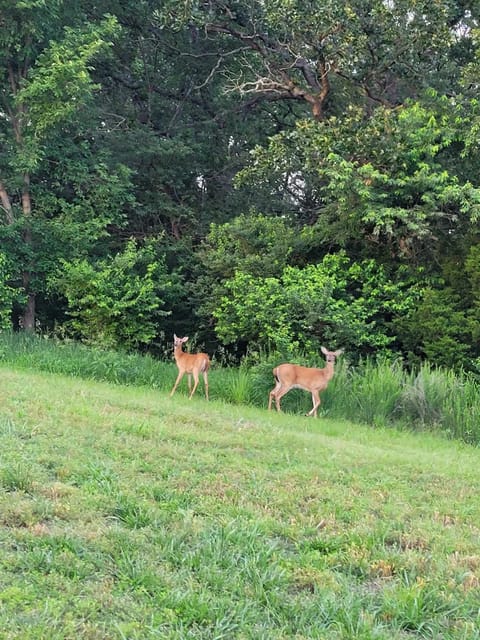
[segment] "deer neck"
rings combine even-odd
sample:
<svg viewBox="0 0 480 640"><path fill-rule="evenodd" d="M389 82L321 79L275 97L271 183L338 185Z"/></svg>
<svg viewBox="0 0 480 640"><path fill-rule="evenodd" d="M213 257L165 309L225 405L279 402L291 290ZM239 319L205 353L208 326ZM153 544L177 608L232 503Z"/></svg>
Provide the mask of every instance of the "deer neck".
<svg viewBox="0 0 480 640"><path fill-rule="evenodd" d="M334 362L327 362L325 368L324 367L325 374L324 374L326 379L329 380L333 377L334 373Z"/></svg>
<svg viewBox="0 0 480 640"><path fill-rule="evenodd" d="M185 355L185 352L183 352L182 345L180 344L174 347L174 357L176 361L177 361L182 358L183 355Z"/></svg>

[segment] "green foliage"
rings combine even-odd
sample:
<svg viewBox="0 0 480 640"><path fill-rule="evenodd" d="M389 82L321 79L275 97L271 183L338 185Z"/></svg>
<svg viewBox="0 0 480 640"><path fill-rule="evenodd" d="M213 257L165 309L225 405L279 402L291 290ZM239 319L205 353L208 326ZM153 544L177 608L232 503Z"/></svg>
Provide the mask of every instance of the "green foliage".
<svg viewBox="0 0 480 640"><path fill-rule="evenodd" d="M472 351L472 336L474 325L469 319L469 315L463 306L463 302L455 292L446 287L442 289L426 288L423 292L416 306L408 311L403 317L399 317L394 320L395 327L402 343L404 351L411 354L412 359L418 358L422 360L426 358L434 365L460 368L468 363L469 359L474 355Z"/></svg>
<svg viewBox="0 0 480 640"><path fill-rule="evenodd" d="M122 206L126 206L132 202L129 191L131 174L124 165L109 166L107 159L102 153L97 153L88 143L50 148L50 159L55 169L39 172L39 179L49 181L49 190L36 186L32 187L36 206L31 216L18 215L14 223L7 226L0 226L0 238L14 260L17 275L22 267L35 261L34 276L39 279L36 285L38 291L45 291L45 280L54 272L60 259L74 259L98 249L99 241L107 242L107 227L114 225L120 228L123 224ZM27 245L22 240L27 230L33 236L34 248ZM63 153L63 158L58 157Z"/></svg>
<svg viewBox="0 0 480 640"><path fill-rule="evenodd" d="M249 404L255 404L253 400L255 388L254 382L247 367L241 366L242 367L234 368L224 369L222 376L223 380L225 396L229 402L240 405Z"/></svg>
<svg viewBox="0 0 480 640"><path fill-rule="evenodd" d="M268 181L281 197L290 198L285 176L301 176L305 184L298 196L299 204L305 196L314 197L318 213L315 228L318 243L335 242L342 245L356 241L361 237L366 247L385 243L396 254L421 262L430 255L439 240L447 241L448 235L459 226L477 219L480 200L480 191L471 182L457 177L454 166L449 171L443 164L447 149L459 139L464 121L460 113L452 113L448 101L433 95L431 107L411 102L396 111L378 107L367 121L361 110L351 108L344 118L332 118L325 122L299 121L294 131L281 133L271 138L267 148L256 148L252 164L237 176L238 185L251 181Z"/></svg>
<svg viewBox="0 0 480 640"><path fill-rule="evenodd" d="M401 361L378 358L374 360L369 358L360 362L357 367L336 367L337 371L334 378L335 384L328 388L329 396L330 415L343 415L352 421L358 421L377 427L388 426L402 420L399 411L400 400L405 389L409 387L409 377L407 372L403 369ZM412 425L416 422L417 416L410 416Z"/></svg>
<svg viewBox="0 0 480 640"><path fill-rule="evenodd" d="M37 322L42 330L50 330L55 323L52 318L63 316L65 300L54 286L61 263L84 259L90 255L104 255L109 253L109 228L122 226L124 221L123 208L132 200L129 193L130 175L125 167L108 167L101 155L85 144L72 145L68 148L63 147L64 158L57 163L60 148L50 155L55 171L41 172L40 179L50 183L48 189L34 187L36 207L32 216L19 215L12 224L0 227L0 241L9 257L11 280L16 292L17 310L22 303L22 279L24 268L30 269L31 285L36 293L37 303ZM32 242L27 244L24 239L28 232Z"/></svg>
<svg viewBox="0 0 480 640"><path fill-rule="evenodd" d="M471 29L476 28L475 11L467 11L462 4L442 2L427 5L423 2L386 4L380 0L372 0L367 8L361 0L345 3L327 0L320 5L315 2L300 0L261 2L221 2L216 0L206 3L195 0L184 2L165 0L159 13L165 26L176 30L195 26L206 40L216 41L226 51L241 47L240 59L244 62L230 79L229 85L242 95L256 94L266 100L296 100L306 107L317 100L322 102L320 114L341 114L349 104L360 103L368 108L369 101L392 105L399 105L409 96L427 87L434 87L443 91L458 89L458 67L471 58Z"/></svg>
<svg viewBox="0 0 480 640"><path fill-rule="evenodd" d="M6 256L0 251L0 331L9 329L11 322L11 318L13 303L17 297L16 292L8 283L10 278L10 274L7 265Z"/></svg>
<svg viewBox="0 0 480 640"><path fill-rule="evenodd" d="M108 41L116 32L117 20L111 16L98 23L75 28L62 24L60 16L55 13L50 24L41 23L32 19L43 2L36 6L17 2L17 10L24 13L25 24L22 29L25 33L15 33L16 43L5 42L2 54L10 71L12 98L9 108L15 115L14 131L15 143L10 146L10 166L14 172L29 173L37 171L48 149L49 136L56 127L66 127L73 115L85 107L95 87L91 77L92 61L102 50L110 45ZM53 38L50 30L57 28L57 32ZM21 71L14 67L23 63ZM33 50L38 55L32 56Z"/></svg>
<svg viewBox="0 0 480 640"><path fill-rule="evenodd" d="M29 115L29 122L25 132L34 139L42 140L48 131L58 124L65 125L74 113L83 107L95 88L91 78L91 61L109 43L104 40L115 33L116 19L112 16L100 23L81 31L66 27L64 38L55 42L51 42L49 48L44 50L38 57L35 65L28 77L28 81L16 95L16 102L20 111L25 110ZM29 162L24 162L23 171L35 168L30 157Z"/></svg>
<svg viewBox="0 0 480 640"><path fill-rule="evenodd" d="M296 245L297 231L289 225L285 219L266 216L255 212L235 217L232 221L221 224L212 224L202 246L201 253L202 262L214 280L224 280L233 276L237 270L255 276L278 276L289 262L289 258Z"/></svg>
<svg viewBox="0 0 480 640"><path fill-rule="evenodd" d="M279 277L298 246L298 237L295 230L285 219L278 217L270 217L253 211L236 217L232 221L221 224L213 223L197 254L198 258L201 262L201 270L192 290L193 297L199 301L198 313L203 319L207 325L218 308L218 301L229 294L229 282L237 272L256 278L267 277Z"/></svg>
<svg viewBox="0 0 480 640"><path fill-rule="evenodd" d="M64 294L57 269L68 263L72 281L102 280L129 236L143 244L162 239L150 261L159 263L159 291L139 295L153 316L155 295L171 316L160 316L158 333L143 320L137 335L125 336L130 348L157 349L156 336L178 326L215 350L221 334L230 357L270 346L289 354L300 348L313 355L322 341L346 344L355 362L364 353L395 351L415 363L427 359L438 364L473 368L479 357L480 316L476 270L480 198L478 71L478 7L475 3L406 1L339 2L233 0L144 2L39 0L0 0L0 244L9 266L8 284L18 291L13 316L15 326L64 332L77 321L76 334L112 345L124 343L123 334L103 336L104 309L97 319L93 303L88 328L85 308L76 306L82 294ZM129 289L125 277L109 288L84 293L106 298L120 315ZM324 261L343 249L351 264L337 268ZM181 278L183 287L163 285ZM129 310L126 325L136 324Z"/></svg>
<svg viewBox="0 0 480 640"><path fill-rule="evenodd" d="M0 180L5 217L0 228L1 239L7 248L10 262L16 267L11 280L25 299L29 301L29 309L23 317L25 329L34 329L36 301L46 295L46 282L60 261L72 259L72 253L83 256L99 236L105 235L105 225L121 217L111 211L118 206L117 196L128 178L125 170L112 171L114 161L107 169L104 152L96 149L91 153L96 142L85 123L92 122L94 84L92 80L93 60L111 44L110 39L116 31L117 20L113 16L87 21L81 7L62 2L22 2L15 0L2 15L2 36L0 40L1 80L3 84L0 126L0 135L5 151L0 158ZM89 176L92 155L99 158ZM71 162L73 148L76 154L76 162ZM65 178L67 164L70 170ZM113 198L109 203L107 193Z"/></svg>
<svg viewBox="0 0 480 640"><path fill-rule="evenodd" d="M173 283L165 270L165 265L153 259L152 251L148 247L140 250L132 239L122 251L110 259L101 260L95 265L83 260L63 264L63 275L57 281L58 288L68 299L71 318L71 326L75 333L89 342L107 347L131 349L150 342L157 335L159 319L170 313L162 308L164 301L163 297Z"/></svg>
<svg viewBox="0 0 480 640"><path fill-rule="evenodd" d="M465 262L465 266L469 285L469 291L472 301L471 307L468 312L473 343L478 343L480 336L480 246L476 244L471 247Z"/></svg>
<svg viewBox="0 0 480 640"><path fill-rule="evenodd" d="M309 265L304 268L286 267L280 277L256 277L239 271L226 284L228 295L222 297L214 314L217 321L216 331L225 344L240 339L254 343L269 344L274 350L285 351L291 348L304 350L309 354L318 352L320 343L360 351L374 348L378 350L387 349L394 339L386 324L378 321L387 314L405 313L416 300L416 288L391 281L384 269L371 260L353 264L344 254L332 254L326 256L319 265Z"/></svg>

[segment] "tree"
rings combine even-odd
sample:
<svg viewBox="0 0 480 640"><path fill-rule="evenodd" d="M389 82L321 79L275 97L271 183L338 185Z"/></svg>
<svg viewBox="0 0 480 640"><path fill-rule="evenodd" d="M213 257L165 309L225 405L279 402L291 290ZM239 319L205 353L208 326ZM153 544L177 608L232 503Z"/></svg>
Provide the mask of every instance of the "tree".
<svg viewBox="0 0 480 640"><path fill-rule="evenodd" d="M199 264L194 284L190 287L192 299L196 302L196 307L201 326L207 328L211 326L211 319L218 306L220 299L228 293L227 283L239 272L255 277L279 276L290 262L295 253L300 250L297 232L284 218L268 216L252 211L223 224L212 223L209 232L196 252Z"/></svg>
<svg viewBox="0 0 480 640"><path fill-rule="evenodd" d="M104 143L114 156L131 168L135 175L135 198L138 205L129 213L127 234L139 237L162 234L179 244L204 237L212 221L223 221L245 206L246 196L232 188L232 178L247 158L250 140L264 141L272 125L267 123L269 114L257 114L258 119L251 118L252 108L239 104L235 96L227 96L223 91L223 78L213 73L218 49L217 44L199 37L195 30L183 29L177 32L164 27L157 1L150 0L129 6L129 11L116 10L121 30L111 54L93 74L103 88L98 97L103 120L107 123Z"/></svg>
<svg viewBox="0 0 480 640"><path fill-rule="evenodd" d="M53 251L47 236L52 230L54 239L60 224L64 225L77 207L77 225L84 222L86 215L82 207L82 194L75 202L55 201L50 191L52 180L60 180L59 170L53 179L46 166L64 155L65 149L56 154L61 136L75 136L75 119L80 110L87 105L95 88L91 79L90 64L97 54L108 46L115 29L115 19L107 18L98 23L87 25L82 22L82 13L61 0L16 0L12 1L1 0L0 5L0 50L1 86L0 137L6 150L0 161L0 197L3 215L1 235L17 259L19 283L26 300L20 323L27 331L35 327L36 299L39 289L39 280L43 278L41 264ZM104 185L108 182L107 171L103 171ZM85 147L86 141L77 140L78 145ZM97 178L102 170L98 165Z"/></svg>
<svg viewBox="0 0 480 640"><path fill-rule="evenodd" d="M432 92L431 103L409 102L403 107L395 110L378 107L368 119L358 109L352 109L342 119L332 118L325 122L301 121L293 132L286 132L271 138L267 148L256 148L251 165L236 177L240 185L245 181L268 184L277 197L289 201L292 212L310 224L312 240L321 248L334 246L346 248L351 255L374 256L383 261L401 260L418 265L428 265L434 256L452 244L452 235L459 231L462 235L476 223L480 210L480 185L464 178L460 162L455 166L450 162L449 149L453 146L456 154L462 145L465 124L463 108L457 109L448 98L441 98Z"/></svg>
<svg viewBox="0 0 480 640"><path fill-rule="evenodd" d="M247 96L260 96L268 100L295 100L307 105L314 119L321 120L333 113L340 114L348 104L359 103L367 106L382 104L390 107L402 104L405 99L429 87L453 92L458 85L457 65L470 59L471 28L475 26L475 2L445 2L428 3L423 0L387 2L379 0L366 4L360 1L341 3L331 0L320 4L311 0L264 2L260 0L186 0L182 2L166 1L162 9L165 21L171 26L185 25L198 31L198 37L217 38L222 45L222 54L217 57L216 72L230 72L228 90ZM234 75L225 64L233 54L242 62Z"/></svg>

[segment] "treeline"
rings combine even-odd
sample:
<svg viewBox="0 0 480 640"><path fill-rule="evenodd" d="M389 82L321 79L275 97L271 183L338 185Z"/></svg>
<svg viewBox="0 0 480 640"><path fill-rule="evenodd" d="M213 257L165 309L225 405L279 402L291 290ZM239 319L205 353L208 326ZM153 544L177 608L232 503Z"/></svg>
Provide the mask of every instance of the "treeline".
<svg viewBox="0 0 480 640"><path fill-rule="evenodd" d="M144 0L129 1L0 0L0 326L75 338L94 345L163 355L176 331L228 361L266 351L314 356L321 346L346 349L351 362L371 354L400 357L411 366L421 362L476 371L480 365L480 195L479 19L477 2L353 2Z"/></svg>

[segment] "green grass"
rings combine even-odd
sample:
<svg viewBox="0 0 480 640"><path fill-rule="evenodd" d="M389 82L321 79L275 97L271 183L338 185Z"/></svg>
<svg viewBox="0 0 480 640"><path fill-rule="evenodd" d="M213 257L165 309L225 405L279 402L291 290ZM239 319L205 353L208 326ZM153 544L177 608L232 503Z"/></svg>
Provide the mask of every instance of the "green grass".
<svg viewBox="0 0 480 640"><path fill-rule="evenodd" d="M440 640L480 639L480 499L480 450L427 433L414 434L380 427L373 428L331 418L310 419L217 399L208 403L199 395L190 402L181 391L171 398L165 390L106 383L48 373L0 367L0 548L0 639L221 639L305 639L409 640L416 637ZM241 402L249 383L242 378L234 390Z"/></svg>
<svg viewBox="0 0 480 640"><path fill-rule="evenodd" d="M431 431L472 444L480 445L480 384L473 376L444 369L434 369L427 362L417 372L408 372L397 362L367 360L354 367L350 366L346 355L338 360L334 376L322 397L319 415L380 427L387 426L420 431ZM16 368L49 372L125 385L143 386L169 393L178 374L174 361L161 361L148 355L128 354L90 348L74 342L61 342L32 335L0 333L0 362ZM247 360L237 367L223 367L214 359L209 375L209 388L211 397L233 404L266 407L269 393L274 384L272 368L279 363L278 356L263 354L261 361L252 366ZM310 394L300 390L292 390L282 400L282 410L297 415L304 414L312 408ZM299 356L297 363L321 367L325 364L323 355L315 363ZM186 375L176 393L187 394ZM203 379L196 392L197 397L204 395Z"/></svg>

